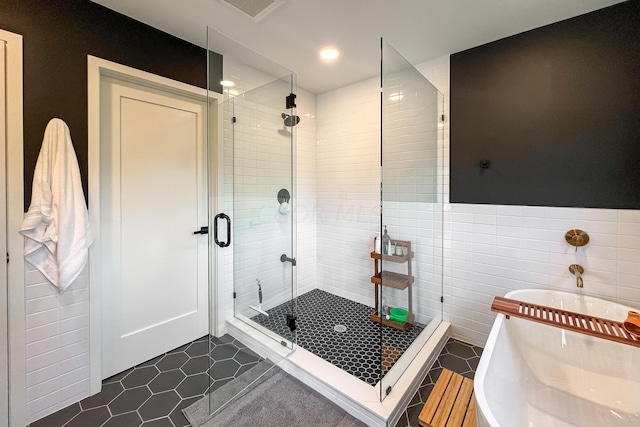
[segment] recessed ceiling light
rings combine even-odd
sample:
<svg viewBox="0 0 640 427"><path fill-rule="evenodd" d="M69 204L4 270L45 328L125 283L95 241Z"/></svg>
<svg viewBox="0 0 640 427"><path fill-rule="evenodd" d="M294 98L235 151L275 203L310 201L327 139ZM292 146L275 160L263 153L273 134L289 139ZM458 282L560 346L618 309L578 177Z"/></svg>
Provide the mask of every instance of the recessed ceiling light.
<svg viewBox="0 0 640 427"><path fill-rule="evenodd" d="M326 47L328 48L323 48L320 52L320 57L325 60L333 60L337 59L340 53L339 52L336 48L330 47Z"/></svg>
<svg viewBox="0 0 640 427"><path fill-rule="evenodd" d="M220 84L225 87L232 87L236 84L232 81L228 80L224 80L220 81Z"/></svg>

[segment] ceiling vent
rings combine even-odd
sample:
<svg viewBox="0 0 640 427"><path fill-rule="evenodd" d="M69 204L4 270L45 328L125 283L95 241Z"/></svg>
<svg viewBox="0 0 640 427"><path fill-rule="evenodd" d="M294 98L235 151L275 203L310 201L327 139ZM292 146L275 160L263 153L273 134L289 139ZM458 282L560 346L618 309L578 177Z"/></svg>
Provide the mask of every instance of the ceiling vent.
<svg viewBox="0 0 640 427"><path fill-rule="evenodd" d="M221 2L230 6L248 16L256 22L258 22L284 3L284 0L220 0Z"/></svg>

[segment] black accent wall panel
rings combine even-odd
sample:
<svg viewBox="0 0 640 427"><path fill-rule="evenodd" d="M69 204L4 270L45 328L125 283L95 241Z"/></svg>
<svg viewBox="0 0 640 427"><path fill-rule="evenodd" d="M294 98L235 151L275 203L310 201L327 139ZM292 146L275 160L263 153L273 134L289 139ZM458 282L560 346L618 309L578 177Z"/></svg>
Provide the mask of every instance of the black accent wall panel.
<svg viewBox="0 0 640 427"><path fill-rule="evenodd" d="M519 205L640 209L640 1L633 0L451 55L450 202Z"/></svg>
<svg viewBox="0 0 640 427"><path fill-rule="evenodd" d="M84 189L87 197L87 136L88 132L87 115L87 55L91 55L200 87L207 88L207 58L205 49L179 39L87 0L2 0L0 4L0 28L23 36L24 62L24 153L25 179L25 210L29 207L33 173L46 125L51 118L57 117L63 119L69 126L80 166ZM222 74L221 60L218 69L212 70L214 81L219 81Z"/></svg>

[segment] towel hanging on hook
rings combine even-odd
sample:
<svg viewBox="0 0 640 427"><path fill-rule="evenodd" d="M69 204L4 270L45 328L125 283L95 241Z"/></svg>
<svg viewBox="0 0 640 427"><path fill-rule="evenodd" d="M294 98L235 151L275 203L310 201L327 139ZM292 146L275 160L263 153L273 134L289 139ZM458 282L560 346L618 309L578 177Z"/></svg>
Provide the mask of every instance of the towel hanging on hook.
<svg viewBox="0 0 640 427"><path fill-rule="evenodd" d="M31 204L19 232L25 236L25 259L43 274L61 293L76 279L86 264L89 248L93 242L77 159L72 143L69 129L64 121L54 118L48 124L45 130L42 146L36 164L33 180Z"/></svg>

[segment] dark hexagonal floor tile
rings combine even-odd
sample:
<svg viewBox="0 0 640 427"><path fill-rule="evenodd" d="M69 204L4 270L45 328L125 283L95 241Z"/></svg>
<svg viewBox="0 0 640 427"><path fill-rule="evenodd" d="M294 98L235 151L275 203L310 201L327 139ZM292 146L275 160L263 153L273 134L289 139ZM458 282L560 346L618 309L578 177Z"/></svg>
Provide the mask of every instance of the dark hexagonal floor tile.
<svg viewBox="0 0 640 427"><path fill-rule="evenodd" d="M142 422L142 420L136 411L111 417L107 423L101 427L138 427Z"/></svg>
<svg viewBox="0 0 640 427"><path fill-rule="evenodd" d="M125 389L129 389L137 387L148 384L152 379L156 377L159 372L156 366L146 366L148 367L137 368L127 375L121 382Z"/></svg>
<svg viewBox="0 0 640 427"><path fill-rule="evenodd" d="M173 389L165 392L154 395L143 404L138 410L138 412L144 421L148 421L154 419L168 416L172 412L175 407L181 400L180 396Z"/></svg>
<svg viewBox="0 0 640 427"><path fill-rule="evenodd" d="M445 368L457 373L462 373L466 372L470 370L470 368L466 360L451 354L444 354L439 357L440 364Z"/></svg>
<svg viewBox="0 0 640 427"><path fill-rule="evenodd" d="M189 421L183 416L182 410L199 400L202 397L199 396L183 400L175 407L169 417L172 421L175 427L185 427L190 426Z"/></svg>
<svg viewBox="0 0 640 427"><path fill-rule="evenodd" d="M256 362L254 363L242 365L238 371L236 373L236 377L241 375L249 370L258 364L260 362Z"/></svg>
<svg viewBox="0 0 640 427"><path fill-rule="evenodd" d="M411 406L422 403L421 402L421 395L418 389L414 395L412 399L409 403L408 406Z"/></svg>
<svg viewBox="0 0 640 427"><path fill-rule="evenodd" d="M198 373L206 372L210 364L210 360L207 355L196 357L191 359L184 364L181 369L184 373L188 375L192 375Z"/></svg>
<svg viewBox="0 0 640 427"><path fill-rule="evenodd" d="M188 343L170 351L167 353L172 353L183 352L188 348L191 343Z"/></svg>
<svg viewBox="0 0 640 427"><path fill-rule="evenodd" d="M221 387L225 384L233 380L233 378L225 378L227 379L217 380L212 380L212 383L208 391L208 393L212 393L216 390Z"/></svg>
<svg viewBox="0 0 640 427"><path fill-rule="evenodd" d="M420 401L425 402L428 398L428 397L433 389L434 385L433 384L429 384L419 388L419 392L422 400Z"/></svg>
<svg viewBox="0 0 640 427"><path fill-rule="evenodd" d="M117 382L121 380L134 370L134 368L131 368L112 376L104 380L103 379L103 384L115 382Z"/></svg>
<svg viewBox="0 0 640 427"><path fill-rule="evenodd" d="M137 388L126 390L119 395L115 400L111 402L108 406L113 415L120 414L136 410L151 396L151 393L145 385Z"/></svg>
<svg viewBox="0 0 640 427"><path fill-rule="evenodd" d="M239 363L232 359L226 360L215 362L211 368L210 375L214 380L218 380L226 378L233 377L240 367Z"/></svg>
<svg viewBox="0 0 640 427"><path fill-rule="evenodd" d="M201 395L203 395L208 388L210 383L209 377L205 372L200 374L194 375L186 378L176 389L176 390L183 399Z"/></svg>
<svg viewBox="0 0 640 427"><path fill-rule="evenodd" d="M233 358L242 365L246 364L258 362L260 358L258 354L247 348L243 348L238 351Z"/></svg>
<svg viewBox="0 0 640 427"><path fill-rule="evenodd" d="M160 361L156 363L156 367L161 371L166 371L180 368L189 358L183 351L178 353L171 353L164 356Z"/></svg>
<svg viewBox="0 0 640 427"><path fill-rule="evenodd" d="M147 361L140 364L135 367L138 368L142 368L140 367L150 366L156 364L163 356L164 355L160 355Z"/></svg>
<svg viewBox="0 0 640 427"><path fill-rule="evenodd" d="M472 370L476 371L480 360L480 357L473 357L466 360Z"/></svg>
<svg viewBox="0 0 640 427"><path fill-rule="evenodd" d="M395 426L396 427L405 427L410 426L406 414L406 410L401 416Z"/></svg>
<svg viewBox="0 0 640 427"><path fill-rule="evenodd" d="M445 346L446 350L451 354L466 359L477 356L471 346L462 343L458 341L449 341Z"/></svg>
<svg viewBox="0 0 640 427"><path fill-rule="evenodd" d="M169 371L160 373L155 379L151 381L148 386L153 393L157 393L165 391L174 389L186 376L181 370L177 369Z"/></svg>
<svg viewBox="0 0 640 427"><path fill-rule="evenodd" d="M67 407L48 416L30 424L30 427L60 427L64 425L81 411L81 406L77 403Z"/></svg>
<svg viewBox="0 0 640 427"><path fill-rule="evenodd" d="M226 334L221 337L211 337L211 342L215 345L219 345L231 343L234 341L234 338L227 334Z"/></svg>
<svg viewBox="0 0 640 427"><path fill-rule="evenodd" d="M211 352L210 355L214 360L218 361L232 358L238 351L238 348L231 344L224 344L215 347Z"/></svg>
<svg viewBox="0 0 640 427"><path fill-rule="evenodd" d="M168 417L156 420L146 422L141 425L141 427L174 427L174 426Z"/></svg>
<svg viewBox="0 0 640 427"><path fill-rule="evenodd" d="M100 426L104 423L109 419L111 415L108 410L106 406L100 407L81 412L64 426L67 427L79 427L96 426Z"/></svg>
<svg viewBox="0 0 640 427"><path fill-rule="evenodd" d="M199 356L206 355L209 350L209 345L208 341L198 341L200 342L195 342L190 345L184 352L191 357L195 357Z"/></svg>
<svg viewBox="0 0 640 427"><path fill-rule="evenodd" d="M410 423L409 425L412 426L418 426L420 425L418 419L420 412L422 409L422 405L415 405L411 407L408 407L406 411L407 415L407 417Z"/></svg>
<svg viewBox="0 0 640 427"><path fill-rule="evenodd" d="M119 395L124 389L120 382L102 384L102 390L97 394L84 399L80 403L83 410L89 409L97 407L106 405Z"/></svg>

